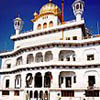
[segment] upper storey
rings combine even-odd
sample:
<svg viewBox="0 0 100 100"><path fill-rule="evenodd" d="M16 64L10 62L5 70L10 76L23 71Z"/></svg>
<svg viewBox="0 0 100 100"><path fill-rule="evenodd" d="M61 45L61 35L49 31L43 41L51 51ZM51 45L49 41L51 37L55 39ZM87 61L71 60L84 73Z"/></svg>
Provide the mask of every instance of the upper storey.
<svg viewBox="0 0 100 100"><path fill-rule="evenodd" d="M86 31L85 27L85 23L81 16L82 16L84 9L84 2L80 0L75 0L75 1L72 6L73 8L74 16L75 14L76 18L75 20L65 22L63 19L63 7L64 3L63 0L62 0L61 5L62 8L61 9L51 1L48 3L42 6L38 14L36 11L34 14L34 19L30 20L33 22L33 31L29 32L26 32L22 34L20 34L20 32L22 28L23 23L22 19L20 20L16 20L18 19L17 17L14 21L15 24L14 25L16 31L16 35L12 36L11 35L11 39L15 41L14 45L14 49L22 48L24 46L26 47L31 45L40 45L41 43L44 44L48 42L50 42L58 40L82 40L84 37L89 35Z"/></svg>

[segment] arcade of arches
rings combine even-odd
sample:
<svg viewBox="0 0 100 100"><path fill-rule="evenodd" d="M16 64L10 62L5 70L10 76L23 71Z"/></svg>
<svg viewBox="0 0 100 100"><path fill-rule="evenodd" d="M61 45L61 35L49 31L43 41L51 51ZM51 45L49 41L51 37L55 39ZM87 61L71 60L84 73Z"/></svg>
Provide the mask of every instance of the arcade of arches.
<svg viewBox="0 0 100 100"><path fill-rule="evenodd" d="M27 73L26 76L26 88L30 88L34 87L35 90L34 91L32 90L27 90L28 95L29 93L30 98L34 98L36 99L41 98L39 99L47 98L47 100L48 100L48 92L50 91L42 91L42 88L51 88L52 86L52 81L55 81L53 80L53 76L52 72L48 72L50 71L46 72L45 71L44 76L41 75L44 75L40 72L35 73L34 77L32 73ZM76 83L76 73L72 71L62 71L57 74L59 74L58 76L58 80L59 88L71 88L73 83ZM19 81L22 80L21 77L20 73L19 75L16 75L15 78L16 78L15 81L19 84L16 86L20 86L19 88L21 88L21 83L23 81ZM41 88L41 91L40 89L38 90L40 91L36 90L36 88Z"/></svg>
<svg viewBox="0 0 100 100"><path fill-rule="evenodd" d="M26 63L27 64L36 63L45 62L54 61L52 60L56 57L55 56L53 51L47 51L43 54L42 52L37 52L35 55L31 53L27 55L26 60L25 64ZM67 62L72 61L76 61L75 51L67 50L63 50L59 51L59 52L57 56L59 57L57 59L60 61L69 61ZM17 58L16 62L16 66L23 64L23 57L21 56Z"/></svg>

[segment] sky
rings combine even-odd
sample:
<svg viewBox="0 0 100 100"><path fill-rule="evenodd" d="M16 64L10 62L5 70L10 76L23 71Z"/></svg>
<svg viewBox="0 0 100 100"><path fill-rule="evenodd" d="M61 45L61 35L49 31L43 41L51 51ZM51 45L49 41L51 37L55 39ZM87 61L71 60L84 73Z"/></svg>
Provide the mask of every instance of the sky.
<svg viewBox="0 0 100 100"><path fill-rule="evenodd" d="M7 50L9 51L13 49L13 45L14 43L11 39L10 41L10 36L15 34L15 31L13 25L13 20L17 17L18 13L23 20L24 22L24 24L22 32L30 30L32 30L32 25L33 27L31 20L32 18L33 20L33 15L35 11L39 12L39 10L44 4L48 3L49 0L0 0L0 51ZM85 3L85 8L83 16L86 22L86 26L91 30L93 34L98 34L97 29L97 23L98 21L100 27L100 0L83 0ZM75 19L75 17L72 10L72 3L75 1L73 0L64 0L64 20L67 21ZM53 3L57 4L61 9L61 0L53 0Z"/></svg>

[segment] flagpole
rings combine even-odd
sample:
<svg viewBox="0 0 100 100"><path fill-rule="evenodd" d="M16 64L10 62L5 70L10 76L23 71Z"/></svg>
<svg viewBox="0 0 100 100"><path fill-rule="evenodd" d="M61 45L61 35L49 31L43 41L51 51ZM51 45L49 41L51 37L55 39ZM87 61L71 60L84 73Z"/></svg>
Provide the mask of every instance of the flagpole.
<svg viewBox="0 0 100 100"><path fill-rule="evenodd" d="M97 30L99 36L99 23L97 21Z"/></svg>
<svg viewBox="0 0 100 100"><path fill-rule="evenodd" d="M61 24L63 24L64 20L64 0L62 0L61 3ZM64 30L62 28L62 40L64 40Z"/></svg>

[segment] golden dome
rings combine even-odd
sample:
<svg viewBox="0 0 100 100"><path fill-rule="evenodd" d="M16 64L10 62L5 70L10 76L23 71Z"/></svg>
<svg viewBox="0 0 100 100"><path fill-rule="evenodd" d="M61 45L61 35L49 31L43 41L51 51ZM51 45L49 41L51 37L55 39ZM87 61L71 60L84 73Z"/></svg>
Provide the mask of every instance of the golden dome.
<svg viewBox="0 0 100 100"><path fill-rule="evenodd" d="M39 13L34 13L34 19L30 21L34 22L39 18L42 16L50 14L52 14L56 16L58 16L58 17L61 21L61 12L60 8L56 5L50 2L48 3L41 7L43 8L40 9L40 13L38 14Z"/></svg>
<svg viewBox="0 0 100 100"><path fill-rule="evenodd" d="M43 14L49 13L53 13L53 14L57 15L61 14L61 11L58 6L52 3L48 3L44 5L40 10L40 15Z"/></svg>

